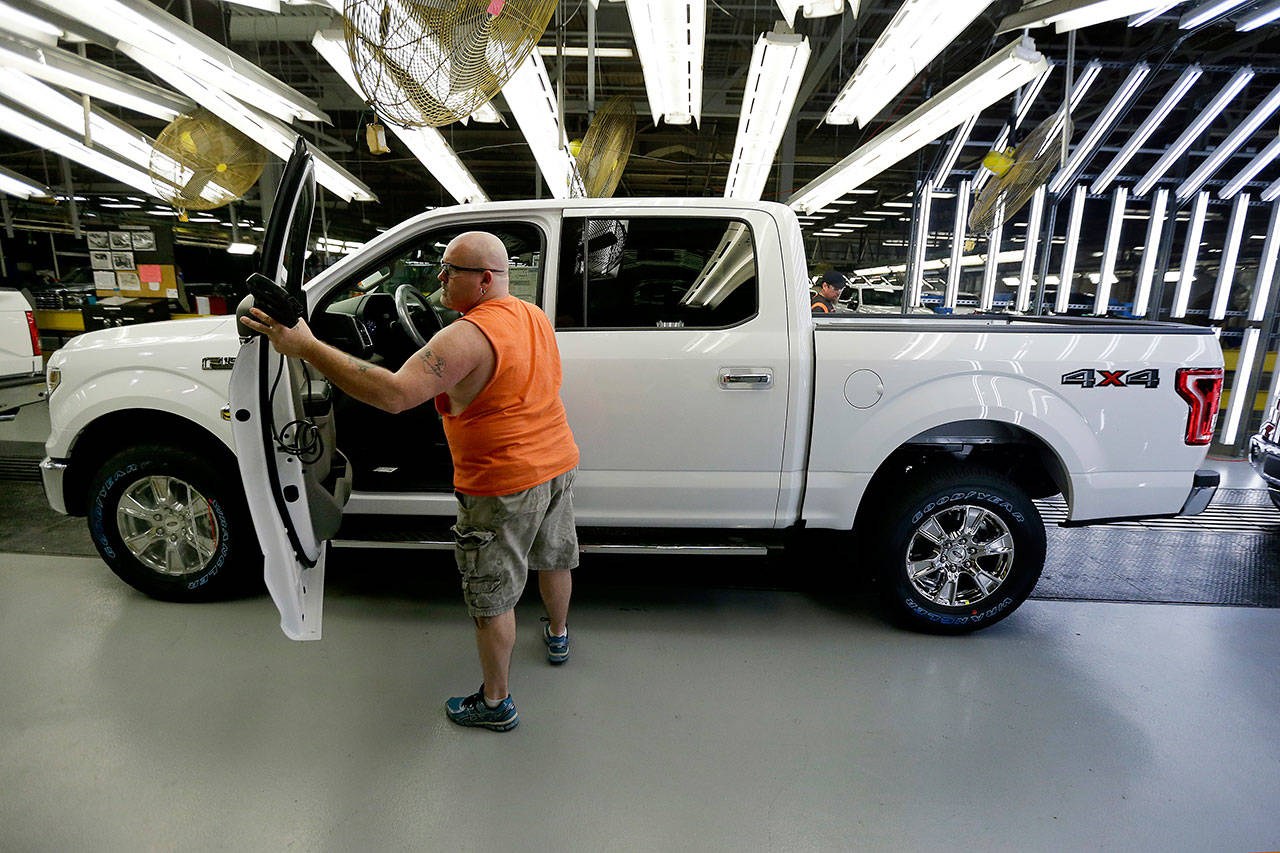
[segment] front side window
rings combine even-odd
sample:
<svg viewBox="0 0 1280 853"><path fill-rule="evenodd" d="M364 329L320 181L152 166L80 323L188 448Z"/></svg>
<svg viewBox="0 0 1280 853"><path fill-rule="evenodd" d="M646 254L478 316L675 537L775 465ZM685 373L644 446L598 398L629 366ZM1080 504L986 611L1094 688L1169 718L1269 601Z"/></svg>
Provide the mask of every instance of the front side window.
<svg viewBox="0 0 1280 853"><path fill-rule="evenodd" d="M362 272L360 278L339 289L335 299L344 299L377 292L393 295L400 285L409 284L434 303L439 297L433 298L441 286L438 276L444 251L451 240L466 231L485 230L497 235L507 247L510 288L511 294L535 305L539 300L543 250L543 238L541 230L532 224L519 222L500 222L449 226L426 233L373 267Z"/></svg>
<svg viewBox="0 0 1280 853"><path fill-rule="evenodd" d="M758 309L758 291L752 232L745 222L725 218L703 217L645 217L626 219L564 218L557 292L556 327L560 329L677 328L720 328L735 325L753 317Z"/></svg>
<svg viewBox="0 0 1280 853"><path fill-rule="evenodd" d="M497 235L507 249L510 289L513 296L538 305L545 241L543 230L528 222L490 222L442 226L386 249L327 294L316 314L318 335L340 349L376 363L398 364L419 347L420 341L462 316L443 304L439 274L444 253L450 241L465 231L484 230ZM414 319L417 337L404 327L405 315Z"/></svg>

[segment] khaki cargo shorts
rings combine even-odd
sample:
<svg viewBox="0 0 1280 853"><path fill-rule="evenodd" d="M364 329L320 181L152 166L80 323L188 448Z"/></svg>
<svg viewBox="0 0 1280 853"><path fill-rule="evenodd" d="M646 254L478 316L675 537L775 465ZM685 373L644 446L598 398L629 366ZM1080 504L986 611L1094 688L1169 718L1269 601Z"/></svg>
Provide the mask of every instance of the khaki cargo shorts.
<svg viewBox="0 0 1280 853"><path fill-rule="evenodd" d="M479 497L455 492L458 505L457 521L453 528L456 561L461 574L463 595L469 613L474 617L496 616L514 608L524 589L529 571L569 569L578 567L579 556L571 489L577 472L576 468L527 490L503 496Z"/></svg>

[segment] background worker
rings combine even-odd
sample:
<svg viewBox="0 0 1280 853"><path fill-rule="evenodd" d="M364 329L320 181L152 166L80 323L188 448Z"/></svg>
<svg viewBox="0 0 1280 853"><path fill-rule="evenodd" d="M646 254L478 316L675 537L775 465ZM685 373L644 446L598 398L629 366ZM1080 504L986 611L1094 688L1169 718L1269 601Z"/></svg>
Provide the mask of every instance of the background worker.
<svg viewBox="0 0 1280 853"><path fill-rule="evenodd" d="M811 310L813 314L817 315L834 313L837 307L837 301L842 293L845 286L845 277L840 273L834 270L830 270L824 273L818 287L817 294L812 298Z"/></svg>

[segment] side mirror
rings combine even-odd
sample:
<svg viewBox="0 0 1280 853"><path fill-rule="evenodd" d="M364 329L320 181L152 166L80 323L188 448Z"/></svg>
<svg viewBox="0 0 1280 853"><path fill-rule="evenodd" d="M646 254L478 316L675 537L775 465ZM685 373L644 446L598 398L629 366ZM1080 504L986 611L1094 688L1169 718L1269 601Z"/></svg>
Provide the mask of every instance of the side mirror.
<svg viewBox="0 0 1280 853"><path fill-rule="evenodd" d="M248 277L246 284L250 293L240 301L236 311L238 332L242 342L248 342L256 332L243 324L242 319L249 314L250 308L256 307L270 316L276 321L290 328L295 326L302 313L302 306L281 287L268 277L259 273L253 273Z"/></svg>

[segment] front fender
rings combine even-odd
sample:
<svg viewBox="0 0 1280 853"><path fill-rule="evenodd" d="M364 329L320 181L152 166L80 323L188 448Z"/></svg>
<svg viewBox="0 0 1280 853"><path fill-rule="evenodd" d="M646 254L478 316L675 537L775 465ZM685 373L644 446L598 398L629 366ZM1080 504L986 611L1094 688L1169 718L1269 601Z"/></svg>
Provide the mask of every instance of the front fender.
<svg viewBox="0 0 1280 853"><path fill-rule="evenodd" d="M72 388L61 387L49 398L51 431L46 444L46 453L53 458L68 458L75 441L93 422L106 415L127 410L147 410L164 411L193 422L219 438L229 450L234 450L230 423L222 419L221 410L228 400L229 371L204 371L198 376L189 371L157 367L110 371L91 378ZM155 435L128 437L139 442L163 437Z"/></svg>

